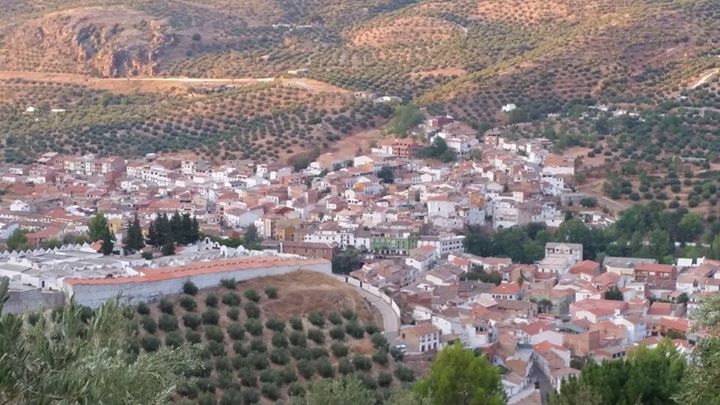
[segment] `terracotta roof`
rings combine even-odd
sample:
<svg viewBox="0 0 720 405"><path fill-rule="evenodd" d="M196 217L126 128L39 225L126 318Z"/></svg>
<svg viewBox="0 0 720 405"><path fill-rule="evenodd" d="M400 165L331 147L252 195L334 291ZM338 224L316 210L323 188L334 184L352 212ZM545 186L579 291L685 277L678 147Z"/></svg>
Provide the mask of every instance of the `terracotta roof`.
<svg viewBox="0 0 720 405"><path fill-rule="evenodd" d="M600 268L600 264L594 261L588 260L580 262L573 266L570 270L570 274L587 274L591 275Z"/></svg>
<svg viewBox="0 0 720 405"><path fill-rule="evenodd" d="M131 284L162 281L200 275L242 270L251 270L261 268L285 266L296 266L322 264L328 261L323 259L299 259L268 256L262 257L224 259L204 262L199 262L188 265L172 267L137 269L144 275L127 277L94 279L86 278L65 279L64 283L71 285L98 285Z"/></svg>
<svg viewBox="0 0 720 405"><path fill-rule="evenodd" d="M661 264L647 263L641 263L635 266L635 270L640 271L655 272L670 273L674 271L674 266L670 265Z"/></svg>

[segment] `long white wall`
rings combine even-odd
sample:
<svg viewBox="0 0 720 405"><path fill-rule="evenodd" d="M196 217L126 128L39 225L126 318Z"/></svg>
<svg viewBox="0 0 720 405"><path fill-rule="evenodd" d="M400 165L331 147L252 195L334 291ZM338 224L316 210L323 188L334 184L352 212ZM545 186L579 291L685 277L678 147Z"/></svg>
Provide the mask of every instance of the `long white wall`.
<svg viewBox="0 0 720 405"><path fill-rule="evenodd" d="M187 281L191 281L200 288L216 287L220 285L220 280L233 278L237 281L244 281L260 277L282 275L301 270L313 271L331 275L331 263L328 261L323 263L308 265L277 266L247 270L238 270L205 274L157 281L140 282L124 284L84 284L65 285L65 291L68 297L74 297L76 303L93 308L98 307L107 301L117 297L121 303L132 304L157 300L166 295L181 293L183 284Z"/></svg>

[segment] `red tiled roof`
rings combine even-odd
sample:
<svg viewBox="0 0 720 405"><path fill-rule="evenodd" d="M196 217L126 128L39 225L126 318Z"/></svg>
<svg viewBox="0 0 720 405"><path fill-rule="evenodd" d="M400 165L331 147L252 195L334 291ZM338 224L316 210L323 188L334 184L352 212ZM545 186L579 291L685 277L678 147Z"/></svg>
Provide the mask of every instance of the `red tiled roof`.
<svg viewBox="0 0 720 405"><path fill-rule="evenodd" d="M212 261L195 263L183 266L139 269L143 275L137 276L114 278L88 279L65 279L64 282L71 285L98 285L129 284L161 281L199 275L242 270L251 270L261 268L284 266L296 266L320 264L328 262L323 259L293 259L269 256L237 259L224 259Z"/></svg>
<svg viewBox="0 0 720 405"><path fill-rule="evenodd" d="M666 273L670 273L674 271L674 266L670 265L663 264L647 263L640 263L635 266L635 271L658 272Z"/></svg>

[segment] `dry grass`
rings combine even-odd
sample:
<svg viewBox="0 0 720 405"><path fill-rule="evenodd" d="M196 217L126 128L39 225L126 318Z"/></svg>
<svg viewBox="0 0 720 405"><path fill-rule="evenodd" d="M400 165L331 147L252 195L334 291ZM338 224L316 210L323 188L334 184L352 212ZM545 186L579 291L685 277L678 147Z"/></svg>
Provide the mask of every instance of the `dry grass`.
<svg viewBox="0 0 720 405"><path fill-rule="evenodd" d="M381 47L416 44L422 42L439 42L450 39L455 35L461 32L459 27L447 21L432 17L418 16L411 17L402 17L397 19L384 21L377 23L374 26L366 27L356 31L351 41L352 45L358 47Z"/></svg>

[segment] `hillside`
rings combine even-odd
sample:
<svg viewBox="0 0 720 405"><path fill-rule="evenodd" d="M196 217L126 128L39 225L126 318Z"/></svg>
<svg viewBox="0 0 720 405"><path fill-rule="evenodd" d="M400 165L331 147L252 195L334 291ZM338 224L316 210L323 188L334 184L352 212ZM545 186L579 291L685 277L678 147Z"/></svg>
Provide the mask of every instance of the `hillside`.
<svg viewBox="0 0 720 405"><path fill-rule="evenodd" d="M549 113L562 113L579 104L613 103L652 108L677 98L688 86L710 83L717 64L720 33L720 4L712 0L556 0L548 1L492 0L418 1L406 0L260 1L212 0L208 1L70 0L43 1L1 0L5 16L0 23L0 79L13 72L12 91L17 92L5 106L0 126L9 141L6 161L24 161L47 149L78 152L119 153L102 138L118 137L123 155L134 156L148 151L189 149L210 156L287 158L310 150L310 144L328 148L349 134L384 125L391 111L350 96L351 90L399 96L429 107L432 113L450 113L482 129L513 121L499 112L501 106L513 102L521 108L514 121L538 120ZM271 91L258 110L255 102L225 89L204 95L170 88L161 95L142 87L106 112L92 108L100 90L116 96L122 91L93 82L62 81L62 73L91 78L125 78L130 82L149 77L216 79L222 80L301 76L331 85L323 95L287 94L287 87ZM52 104L37 87L69 86L75 94L63 92L65 105L78 106L57 123L47 126L47 120L22 120L28 102ZM57 73L51 82L22 74ZM63 139L52 146L35 137ZM202 83L202 87L221 88L228 83ZM196 139L212 140L211 150ZM238 108L223 108L232 99Z"/></svg>

